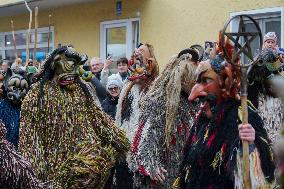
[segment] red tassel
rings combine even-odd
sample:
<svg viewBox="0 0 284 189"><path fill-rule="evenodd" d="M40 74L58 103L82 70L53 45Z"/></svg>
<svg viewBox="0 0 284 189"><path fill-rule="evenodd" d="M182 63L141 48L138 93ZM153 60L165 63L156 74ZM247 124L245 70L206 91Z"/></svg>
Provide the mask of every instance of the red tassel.
<svg viewBox="0 0 284 189"><path fill-rule="evenodd" d="M225 153L225 152L227 149L227 144L225 142L222 146L221 151L223 157Z"/></svg>
<svg viewBox="0 0 284 189"><path fill-rule="evenodd" d="M145 125L143 122L141 122L138 127L138 129L134 138L131 148L132 153L137 154L138 148L140 142L143 129Z"/></svg>
<svg viewBox="0 0 284 189"><path fill-rule="evenodd" d="M192 137L191 144L195 143L197 140L197 139L196 135L193 135Z"/></svg>
<svg viewBox="0 0 284 189"><path fill-rule="evenodd" d="M210 148L216 136L217 132L216 130L209 138L207 143L207 147Z"/></svg>
<svg viewBox="0 0 284 189"><path fill-rule="evenodd" d="M150 176L150 175L145 169L142 165L139 165L139 169L138 167L139 172L143 174L145 176Z"/></svg>

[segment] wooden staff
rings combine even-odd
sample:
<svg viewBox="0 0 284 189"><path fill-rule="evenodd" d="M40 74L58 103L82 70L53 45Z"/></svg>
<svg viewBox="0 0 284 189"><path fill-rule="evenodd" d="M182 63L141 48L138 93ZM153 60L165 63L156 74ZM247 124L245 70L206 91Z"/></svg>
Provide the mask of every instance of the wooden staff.
<svg viewBox="0 0 284 189"><path fill-rule="evenodd" d="M247 72L248 68L246 67L241 67L241 98L242 116L242 124L248 124L248 114L247 95L247 89L248 85L247 76ZM243 176L244 182L244 189L249 189L251 188L250 171L249 149L249 142L247 141L242 140L243 154L243 162L244 178Z"/></svg>
<svg viewBox="0 0 284 189"><path fill-rule="evenodd" d="M26 7L30 14L29 24L28 31L27 41L26 56L26 66L28 65L29 57L30 59L29 55L30 41L30 33L32 22L32 11L29 7L26 1L25 2Z"/></svg>
<svg viewBox="0 0 284 189"><path fill-rule="evenodd" d="M34 43L34 51L33 62L33 66L37 65L36 64L37 59L36 58L37 43L37 37L38 23L38 7L35 7L35 29L34 34L35 38Z"/></svg>
<svg viewBox="0 0 284 189"><path fill-rule="evenodd" d="M16 64L19 62L17 62L18 54L17 56L16 42L15 34L13 20L11 20L11 27L13 40L14 52L15 56ZM17 66L19 65L15 65Z"/></svg>
<svg viewBox="0 0 284 189"><path fill-rule="evenodd" d="M50 43L50 38L51 24L51 14L49 15L48 26L48 46L46 56L47 57L49 53Z"/></svg>

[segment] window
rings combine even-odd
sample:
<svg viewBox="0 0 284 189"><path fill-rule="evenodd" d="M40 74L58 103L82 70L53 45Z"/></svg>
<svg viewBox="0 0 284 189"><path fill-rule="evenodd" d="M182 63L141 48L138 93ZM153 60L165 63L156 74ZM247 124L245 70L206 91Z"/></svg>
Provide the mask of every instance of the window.
<svg viewBox="0 0 284 189"><path fill-rule="evenodd" d="M277 8L270 8L262 9L232 13L229 15L232 17L236 15L245 14L249 15L254 18L260 27L263 36L268 32L272 31L276 33L277 37L278 38L277 43L279 47L283 47L284 45L283 41L284 35L283 20L284 22L284 8L280 7L275 7ZM254 40L252 44L251 43L252 51L255 56L258 52L258 50L259 38L258 40ZM252 22L247 20L245 23L246 27L246 31L255 31L255 27ZM238 24L233 22L231 25L231 30L233 31L237 31ZM246 58L242 59L246 62L247 60Z"/></svg>
<svg viewBox="0 0 284 189"><path fill-rule="evenodd" d="M277 42L279 47L284 47L283 39L284 37L284 30L283 26L284 18L284 8L280 7L275 7L277 8L270 8L262 9L232 13L229 15L232 17L236 15L245 14L249 15L254 18L259 25L263 36L268 32L272 32L270 31L276 32L277 38L278 36L278 40ZM251 22L247 21L246 23L245 21L246 28L248 31L252 29L253 25ZM238 26L234 21L231 25L231 29L232 31L236 31Z"/></svg>
<svg viewBox="0 0 284 189"><path fill-rule="evenodd" d="M122 57L130 58L135 48L139 43L139 19L134 18L136 19L128 19L112 21L103 22L101 23L100 46L100 55L102 59L106 59L107 57L111 56L114 61ZM116 67L116 63L111 66L111 71L115 71Z"/></svg>
<svg viewBox="0 0 284 189"><path fill-rule="evenodd" d="M45 59L46 55L53 50L54 46L54 29L55 28L51 27L50 34L50 45L48 50L48 31L49 31L48 27L44 27L46 28L38 28L37 37L37 52L36 57L38 61ZM0 33L0 59L6 59L12 62L13 61L15 60L15 56L14 43L13 39L12 32L3 32L5 33ZM25 61L26 57L27 37L27 30L21 30L19 31L15 31L15 37L17 53L17 56ZM30 58L33 58L34 47L35 37L34 30L31 30L30 43Z"/></svg>

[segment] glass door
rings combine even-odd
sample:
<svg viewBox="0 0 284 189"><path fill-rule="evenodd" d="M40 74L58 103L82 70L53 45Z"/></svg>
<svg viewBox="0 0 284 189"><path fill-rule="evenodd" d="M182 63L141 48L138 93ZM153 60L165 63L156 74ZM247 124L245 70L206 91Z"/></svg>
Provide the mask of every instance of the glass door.
<svg viewBox="0 0 284 189"><path fill-rule="evenodd" d="M106 58L110 57L115 61L123 57L130 58L135 48L139 42L139 20L137 19L123 19L125 20L120 20L103 22L101 23L100 46L100 54L102 59L106 59ZM110 67L113 72L116 67L116 64L114 64Z"/></svg>
<svg viewBox="0 0 284 189"><path fill-rule="evenodd" d="M106 40L105 41L105 51L106 53L104 58L111 57L116 60L122 57L126 57L127 49L127 24L116 24L114 25L110 25L107 27L105 29Z"/></svg>

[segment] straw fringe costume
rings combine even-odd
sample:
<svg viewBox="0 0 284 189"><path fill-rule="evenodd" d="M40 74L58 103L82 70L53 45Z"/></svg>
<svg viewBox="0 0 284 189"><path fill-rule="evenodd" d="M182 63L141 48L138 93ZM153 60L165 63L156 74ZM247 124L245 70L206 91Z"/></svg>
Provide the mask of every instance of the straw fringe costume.
<svg viewBox="0 0 284 189"><path fill-rule="evenodd" d="M197 99L201 100L201 106L194 125L190 132L190 134L185 146L183 160L180 167L180 176L177 182L180 189L240 189L244 188L242 161L242 146L240 136L241 135L251 141L249 153L250 163L250 177L252 189L273 188L274 182L274 172L275 168L273 155L270 141L262 121L255 108L251 105L248 106L248 124L244 127L241 122L242 118L240 101L238 97L239 88L240 84L238 72L238 68L231 65L223 57L224 54L223 49L225 47L231 59L234 53L234 48L227 39L223 47L222 40L219 40L219 47L217 55L209 60L199 63L196 73L196 83L190 93L189 100L193 101ZM235 64L239 61L236 57ZM245 133L243 129L247 129Z"/></svg>
<svg viewBox="0 0 284 189"><path fill-rule="evenodd" d="M190 90L193 85L194 77L194 73L197 64L191 60L192 53L197 56L197 52L191 49L182 50L182 53L173 57L161 75L157 79L143 98L140 104L141 113L140 115L138 128L132 145L130 167L135 173L135 187L142 189L161 188L171 188L174 181L178 175L178 167L182 157L182 151L189 133L190 129L193 124L193 118L195 114L195 106L188 101L188 93L184 91L184 87ZM155 175L155 171L160 168L167 170L166 179L163 184L150 179L150 175Z"/></svg>
<svg viewBox="0 0 284 189"><path fill-rule="evenodd" d="M136 172L135 179L135 184L141 188L171 188L172 185L177 176L178 170L178 166L181 160L181 153L183 148L191 126L193 123L192 115L190 113L193 109L192 105L190 105L187 99L188 95L186 93L182 93L177 114L173 128L172 128L174 132L172 134L170 144L170 152L166 153L164 145L165 125L165 100L157 101L151 103L152 108L148 107L148 114L143 111L143 115L141 119L137 133L132 145L132 151L133 155L136 160L136 166L131 168L140 172ZM149 174L146 170L154 171L151 168L160 168L161 166L167 170L167 176L166 180L164 184L160 184L150 180ZM160 115L160 117L154 117L150 114ZM139 136L141 137L139 142Z"/></svg>
<svg viewBox="0 0 284 189"><path fill-rule="evenodd" d="M259 113L264 123L264 126L268 133L268 135L273 144L279 139L281 131L284 125L284 104L279 98L275 98L268 96L261 95L259 99L259 105L258 110L259 108Z"/></svg>
<svg viewBox="0 0 284 189"><path fill-rule="evenodd" d="M277 52L275 49L268 48L264 48L260 54L258 61L258 64L254 65L251 70L249 74L249 79L252 84L248 88L249 95L249 99L253 102L258 109L260 115L264 122L264 125L268 133L270 139L274 144L279 137L279 135L284 123L284 104L280 98L274 98L276 96L271 88L271 83L276 76L283 76L284 70L284 64L280 62Z"/></svg>
<svg viewBox="0 0 284 189"><path fill-rule="evenodd" d="M241 168L241 144L238 133L238 126L241 122L238 116L238 107L240 106L239 102L230 100L220 105L214 118L209 120L203 115L201 113L189 136L186 147L184 150L184 157L181 169L180 188L187 188L202 189L206 188L213 189L231 189L243 189L243 184ZM254 128L256 132L255 147L254 145L250 146L250 167L252 186L253 189L266 188L272 187L271 183L274 181L274 166L272 150L267 134L263 126L262 120L253 108L249 108L249 122Z"/></svg>
<svg viewBox="0 0 284 189"><path fill-rule="evenodd" d="M141 44L135 51L132 57L129 61L129 69L131 72L127 82L125 82L118 101L117 110L115 119L116 125L124 131L126 135L130 142L132 142L138 127L138 123L141 110L139 103L151 85L158 75L159 71L159 68L154 55L154 51L152 45L146 44ZM130 151L127 155L126 159L114 168L113 183L113 188L120 189L133 189L133 172L129 169L130 155Z"/></svg>
<svg viewBox="0 0 284 189"><path fill-rule="evenodd" d="M44 188L40 181L36 178L34 171L33 171L30 163L22 156L16 151L14 146L9 142L6 139L6 130L4 125L0 122L0 188L3 189L40 189Z"/></svg>
<svg viewBox="0 0 284 189"><path fill-rule="evenodd" d="M118 127L124 131L125 131L127 138L132 142L136 131L140 114L139 102L144 95L145 95L144 92L140 92L140 86L138 85L133 85L133 86L128 94L127 99L126 98L127 103L126 108L122 111L124 101L124 97L125 97L127 92L132 85L132 82L126 82L120 94L120 97L118 101L117 107L117 111L115 119L115 124L120 126Z"/></svg>
<svg viewBox="0 0 284 189"><path fill-rule="evenodd" d="M115 165L116 161L125 156L125 152L128 150L129 144L123 133L114 124L111 118L107 115L97 106L92 92L87 84L80 79L69 66L70 62L64 61L67 59L75 60L75 66L86 61L85 57L76 53L71 47L62 47L55 50L47 60L45 64L45 71L56 72L49 69L54 65L57 72L60 67L74 72L65 72L59 76L58 82L51 81L45 77L39 82L34 84L23 102L22 109L20 138L20 147L21 151L31 162L39 178L45 181L49 181L53 183L54 188L103 188L109 174L111 167ZM74 77L78 79L68 85L60 85L60 83L66 84L71 81Z"/></svg>

